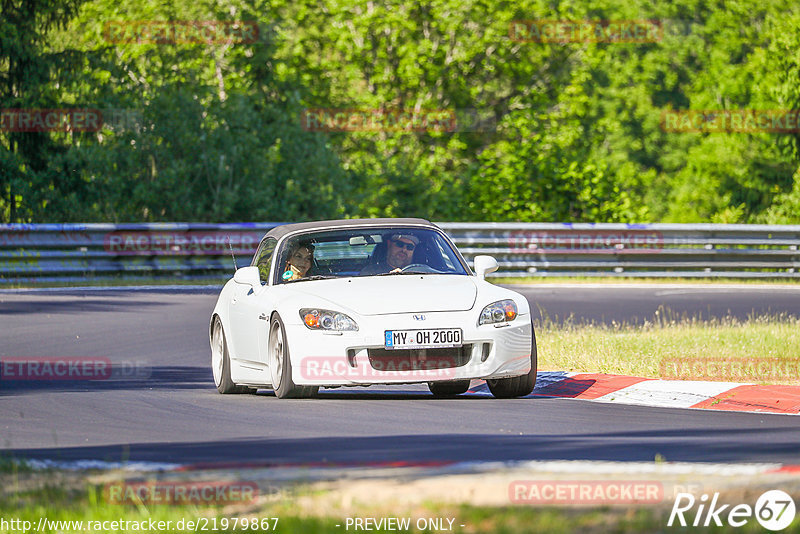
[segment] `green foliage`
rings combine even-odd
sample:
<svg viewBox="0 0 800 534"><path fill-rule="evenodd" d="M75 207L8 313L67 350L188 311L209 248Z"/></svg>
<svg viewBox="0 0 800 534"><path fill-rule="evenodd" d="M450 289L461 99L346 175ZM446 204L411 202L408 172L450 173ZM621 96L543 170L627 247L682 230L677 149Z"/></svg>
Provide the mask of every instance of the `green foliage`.
<svg viewBox="0 0 800 534"><path fill-rule="evenodd" d="M122 111L98 132L0 132L0 217L6 221L185 221L294 220L358 216L424 216L435 220L681 222L800 222L799 135L774 133L679 133L664 131L660 120L664 110L800 109L800 12L790 0L726 2L725 6L690 0L671 3L541 0L521 4L495 0L394 0L366 3L349 0L219 0L215 1L3 0L0 21L0 108L87 108ZM308 108L406 110L474 110L491 119L481 128L458 128L454 131L315 132L304 130L301 118ZM644 20L662 20L664 35L650 43L512 41L508 25L519 20ZM260 30L256 41L195 43L114 42L108 24L166 21L256 21Z"/></svg>

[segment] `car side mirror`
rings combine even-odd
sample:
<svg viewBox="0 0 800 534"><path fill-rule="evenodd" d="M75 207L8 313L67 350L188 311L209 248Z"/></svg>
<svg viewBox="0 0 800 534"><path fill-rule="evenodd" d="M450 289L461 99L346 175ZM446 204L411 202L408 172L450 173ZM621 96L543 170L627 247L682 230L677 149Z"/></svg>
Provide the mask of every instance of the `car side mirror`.
<svg viewBox="0 0 800 534"><path fill-rule="evenodd" d="M494 257L486 255L479 255L474 258L474 268L478 278L485 279L487 274L494 272L498 269L498 262Z"/></svg>
<svg viewBox="0 0 800 534"><path fill-rule="evenodd" d="M246 266L248 267L243 267L236 270L233 278L236 283L248 285L254 288L261 288L261 282L258 266Z"/></svg>

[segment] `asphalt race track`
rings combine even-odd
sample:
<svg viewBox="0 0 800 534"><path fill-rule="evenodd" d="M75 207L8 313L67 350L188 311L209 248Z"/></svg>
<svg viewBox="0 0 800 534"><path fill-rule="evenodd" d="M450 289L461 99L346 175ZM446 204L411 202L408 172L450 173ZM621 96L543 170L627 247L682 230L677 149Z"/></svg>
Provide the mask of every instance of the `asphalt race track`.
<svg viewBox="0 0 800 534"><path fill-rule="evenodd" d="M404 386L323 390L317 400L278 400L266 389L255 395L220 396L215 390L209 366L208 319L217 295L211 292L132 291L0 293L0 358L69 357L107 358L131 373L99 381L0 381L0 448L19 456L57 460L147 461L177 463L229 462L286 463L327 462L354 464L385 461L576 459L631 461L652 461L657 453L671 461L800 463L800 420L793 416L686 410L604 404L570 399L535 398L500 400L478 396L455 399L432 399L424 387ZM651 317L660 306L679 314L745 317L753 312L788 313L800 317L800 288L752 286L735 289L695 287L579 287L531 286L521 291L551 318L573 315L575 320L636 321Z"/></svg>

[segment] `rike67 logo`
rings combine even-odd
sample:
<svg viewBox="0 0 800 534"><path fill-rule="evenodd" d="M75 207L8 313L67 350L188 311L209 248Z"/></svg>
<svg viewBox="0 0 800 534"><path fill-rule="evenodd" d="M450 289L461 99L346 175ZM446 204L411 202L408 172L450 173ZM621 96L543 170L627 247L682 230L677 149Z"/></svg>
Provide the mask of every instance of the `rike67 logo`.
<svg viewBox="0 0 800 534"><path fill-rule="evenodd" d="M784 529L792 523L795 517L796 511L795 503L791 496L780 490L771 490L764 493L758 498L754 508L744 503L733 506L729 504L719 504L719 493L715 493L709 502L709 494L702 494L698 499L690 493L681 493L677 494L668 522L667 526L679 525L685 527L690 525L695 527L699 526L708 527L712 525L720 527L725 523L733 527L740 527L746 525L753 517L764 528L771 531L779 531Z"/></svg>

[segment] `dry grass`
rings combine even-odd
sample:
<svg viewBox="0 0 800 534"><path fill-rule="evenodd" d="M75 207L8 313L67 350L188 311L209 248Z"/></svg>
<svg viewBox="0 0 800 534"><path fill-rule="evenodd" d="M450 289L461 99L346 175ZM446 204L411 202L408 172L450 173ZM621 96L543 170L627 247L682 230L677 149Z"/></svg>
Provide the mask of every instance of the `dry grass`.
<svg viewBox="0 0 800 534"><path fill-rule="evenodd" d="M537 328L540 369L580 372L596 372L658 378L670 374L664 370L675 364L694 364L711 360L744 365L744 375L729 376L730 381L741 379L745 381L780 383L800 383L800 319L785 315L752 317L745 320L731 318L705 320L683 317L672 317L662 311L651 321L641 325L621 324L575 324L569 320L560 323L546 318ZM778 376L773 372L753 370L752 365L764 363L780 365ZM726 380L725 373L720 371L715 376L680 376L685 378Z"/></svg>

